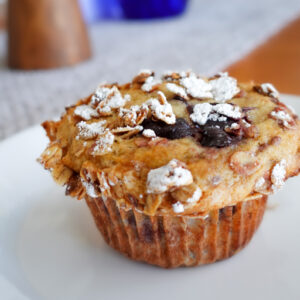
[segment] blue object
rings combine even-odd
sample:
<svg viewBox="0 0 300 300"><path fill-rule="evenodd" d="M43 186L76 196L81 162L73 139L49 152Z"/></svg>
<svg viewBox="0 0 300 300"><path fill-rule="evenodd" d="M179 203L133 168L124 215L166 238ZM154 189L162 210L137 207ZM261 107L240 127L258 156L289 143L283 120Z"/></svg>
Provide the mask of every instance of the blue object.
<svg viewBox="0 0 300 300"><path fill-rule="evenodd" d="M134 19L144 19L159 18L173 16L183 13L185 9L188 0L79 0L85 20L89 23L94 22L100 19L119 19L123 18Z"/></svg>
<svg viewBox="0 0 300 300"><path fill-rule="evenodd" d="M159 18L173 16L183 13L186 7L187 0L120 0L121 6L123 10L124 17L131 19L144 19Z"/></svg>
<svg viewBox="0 0 300 300"><path fill-rule="evenodd" d="M96 21L100 19L118 19L123 17L123 14L122 9L120 5L120 1L118 0L79 0L83 15L87 23L91 23Z"/></svg>

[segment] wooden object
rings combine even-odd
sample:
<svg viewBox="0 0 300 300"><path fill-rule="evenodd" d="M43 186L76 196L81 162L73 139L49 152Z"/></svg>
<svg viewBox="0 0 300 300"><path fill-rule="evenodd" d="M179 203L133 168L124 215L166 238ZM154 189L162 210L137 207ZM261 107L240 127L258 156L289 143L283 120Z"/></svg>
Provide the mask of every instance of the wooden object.
<svg viewBox="0 0 300 300"><path fill-rule="evenodd" d="M289 24L287 26L245 57L228 68L225 68L229 71L231 75L237 78L241 81L248 81L253 79L258 82L272 82L280 92L300 95L300 85L299 81L300 75L300 17L299 17Z"/></svg>
<svg viewBox="0 0 300 300"><path fill-rule="evenodd" d="M91 54L90 46L87 32L80 10L77 0L9 0L8 5L8 18L7 22L8 38L8 63L11 68L26 69L38 69L55 68L75 64L89 58Z"/></svg>

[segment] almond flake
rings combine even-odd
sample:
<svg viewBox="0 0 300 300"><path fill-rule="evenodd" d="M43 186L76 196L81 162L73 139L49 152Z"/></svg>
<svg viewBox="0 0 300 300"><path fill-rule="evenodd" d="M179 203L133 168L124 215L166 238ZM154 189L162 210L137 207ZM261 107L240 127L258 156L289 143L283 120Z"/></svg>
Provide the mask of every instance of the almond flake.
<svg viewBox="0 0 300 300"><path fill-rule="evenodd" d="M128 126L122 127L118 127L111 130L114 133L123 133L131 131L135 131L139 132L139 131L143 130L143 126L137 125L139 126L132 127Z"/></svg>
<svg viewBox="0 0 300 300"><path fill-rule="evenodd" d="M147 178L147 193L152 193L157 194L162 193L167 191L173 187L178 187L190 184L193 182L193 178L191 172L185 168L184 164L177 160L173 159L166 165L156 169L149 171Z"/></svg>
<svg viewBox="0 0 300 300"><path fill-rule="evenodd" d="M116 109L124 106L126 102L130 100L130 95L126 94L124 98L116 86L111 87L113 88L101 87L99 87L96 91L91 100L91 102L92 106L96 106L96 110L101 114L102 113L107 114L111 113L112 109Z"/></svg>
<svg viewBox="0 0 300 300"><path fill-rule="evenodd" d="M213 97L217 102L224 102L233 98L233 96L237 94L240 90L237 86L237 80L234 78L228 76L228 73L220 73L220 77L216 78L217 79L210 80L209 84L210 84Z"/></svg>
<svg viewBox="0 0 300 300"><path fill-rule="evenodd" d="M167 83L166 86L167 89L171 92L181 97L186 98L187 96L186 92L185 92L184 88L183 88L180 86L176 84L172 83Z"/></svg>
<svg viewBox="0 0 300 300"><path fill-rule="evenodd" d="M100 136L96 141L92 149L92 150L91 154L95 156L100 156L112 151L111 145L112 146L114 142L114 135L108 130L106 130L103 135Z"/></svg>
<svg viewBox="0 0 300 300"><path fill-rule="evenodd" d="M143 136L150 138L155 138L156 136L155 132L151 129L145 129L142 133Z"/></svg>
<svg viewBox="0 0 300 300"><path fill-rule="evenodd" d="M77 136L76 139L82 138L85 139L90 139L95 138L95 137L104 133L105 129L104 124L105 126L106 122L105 120L102 120L97 122L91 123L89 124L84 121L79 122L77 125L78 131L79 131Z"/></svg>
<svg viewBox="0 0 300 300"><path fill-rule="evenodd" d="M184 208L183 204L178 201L179 202L177 202L173 204L172 205L173 211L176 213L180 213L184 212Z"/></svg>
<svg viewBox="0 0 300 300"><path fill-rule="evenodd" d="M204 80L200 78L197 78L195 74L191 73L189 77L182 78L180 81L180 84L185 87L188 94L195 98L212 98L212 96L211 89L212 89L210 84Z"/></svg>
<svg viewBox="0 0 300 300"><path fill-rule="evenodd" d="M225 104L217 104L213 106L213 110L217 113L228 117L234 119L238 120L238 119L242 118L242 114L241 110L239 106L232 105L227 103L223 103Z"/></svg>
<svg viewBox="0 0 300 300"><path fill-rule="evenodd" d="M97 193L96 189L95 189L93 184L85 181L81 178L82 185L83 185L86 191L86 194L92 198L96 198L99 197L99 193Z"/></svg>
<svg viewBox="0 0 300 300"><path fill-rule="evenodd" d="M260 191L264 186L266 182L264 178L265 177L260 177L257 181L255 185L255 186L254 190L256 191Z"/></svg>
<svg viewBox="0 0 300 300"><path fill-rule="evenodd" d="M195 191L192 196L192 197L189 198L185 201L188 203L192 203L196 202L201 198L202 194L202 191L198 186Z"/></svg>
<svg viewBox="0 0 300 300"><path fill-rule="evenodd" d="M280 95L276 88L271 84L269 83L264 83L260 85L263 95L264 94L268 96L270 96L274 98L278 99Z"/></svg>
<svg viewBox="0 0 300 300"><path fill-rule="evenodd" d="M271 175L271 181L273 184L273 189L277 189L283 186L286 174L286 161L287 160L283 159L273 167Z"/></svg>
<svg viewBox="0 0 300 300"><path fill-rule="evenodd" d="M205 125L208 119L209 114L212 112L212 105L208 103L202 103L200 104L196 104L193 109L193 113L190 116L191 120L194 122L199 124L200 125Z"/></svg>
<svg viewBox="0 0 300 300"><path fill-rule="evenodd" d="M289 122L293 121L292 117L286 112L282 110L279 110L275 111L275 110L270 113L270 116L279 121L283 124L284 127L289 128L291 127L289 123Z"/></svg>
<svg viewBox="0 0 300 300"><path fill-rule="evenodd" d="M148 113L149 109L148 109L147 105L144 104L140 106L136 105L132 106L128 109L122 108L120 108L119 115L124 121L125 125L134 126L141 124L146 117Z"/></svg>
<svg viewBox="0 0 300 300"><path fill-rule="evenodd" d="M148 100L145 104L149 107L153 116L158 119L163 121L168 124L175 124L176 122L176 117L173 111L171 104L167 102L165 95L162 92L158 92L159 96L159 99L152 98Z"/></svg>
<svg viewBox="0 0 300 300"><path fill-rule="evenodd" d="M88 105L79 105L81 106L77 106L74 111L74 114L80 117L84 120L90 120L92 118L99 117L99 115L97 111L90 106Z"/></svg>
<svg viewBox="0 0 300 300"><path fill-rule="evenodd" d="M200 125L205 125L208 119L209 120L223 122L227 121L227 117L238 120L238 119L242 118L242 113L240 107L233 105L225 103L224 104L220 104L212 105L208 103L199 103L201 104L196 104L193 109L193 113L190 116L192 121L199 124Z"/></svg>
<svg viewBox="0 0 300 300"><path fill-rule="evenodd" d="M144 84L141 87L142 90L146 92L151 92L154 88L154 87L162 82L160 79L155 79L154 76L149 76L146 80Z"/></svg>

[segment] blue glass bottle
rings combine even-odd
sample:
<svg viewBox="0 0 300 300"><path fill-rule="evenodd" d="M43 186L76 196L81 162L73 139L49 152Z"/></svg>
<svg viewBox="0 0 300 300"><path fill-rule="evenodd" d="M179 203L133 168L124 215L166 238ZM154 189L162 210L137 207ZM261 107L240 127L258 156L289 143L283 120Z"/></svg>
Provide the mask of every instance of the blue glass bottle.
<svg viewBox="0 0 300 300"><path fill-rule="evenodd" d="M120 2L123 12L125 18L134 19L144 19L159 18L173 16L180 14L186 9L187 0L120 0Z"/></svg>
<svg viewBox="0 0 300 300"><path fill-rule="evenodd" d="M119 19L123 18L132 19L147 19L168 17L178 15L185 11L186 5L188 0L79 0L82 8L83 14L87 22L92 22L96 21L100 19Z"/></svg>

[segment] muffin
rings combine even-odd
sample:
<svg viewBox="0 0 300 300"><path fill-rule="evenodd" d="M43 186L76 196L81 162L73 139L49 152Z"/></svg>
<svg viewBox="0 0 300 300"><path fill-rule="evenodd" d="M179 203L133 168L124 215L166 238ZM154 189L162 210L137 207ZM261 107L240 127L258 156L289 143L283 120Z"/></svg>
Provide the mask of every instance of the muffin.
<svg viewBox="0 0 300 300"><path fill-rule="evenodd" d="M50 140L49 145L40 157L40 162L49 170L57 183L66 186L66 194L86 201L96 224L107 244L132 259L168 268L206 264L230 257L244 247L251 239L263 217L268 196L282 187L286 179L299 173L299 121L293 111L279 100L279 94L272 84L266 83L258 85L253 83L240 84L226 73L220 73L207 79L192 72L167 72L158 78L151 70L142 70L131 82L121 85L114 83L99 86L93 94L68 107L59 121L47 121L42 124Z"/></svg>

